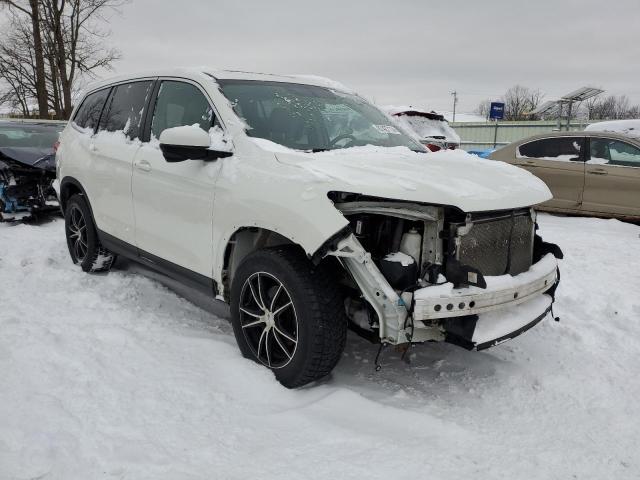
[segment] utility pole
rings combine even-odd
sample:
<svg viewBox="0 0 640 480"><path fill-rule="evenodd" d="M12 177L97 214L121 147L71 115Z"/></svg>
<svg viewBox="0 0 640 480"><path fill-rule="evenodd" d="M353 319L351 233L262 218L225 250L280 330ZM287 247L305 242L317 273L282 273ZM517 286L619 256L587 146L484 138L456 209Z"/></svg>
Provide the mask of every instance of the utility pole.
<svg viewBox="0 0 640 480"><path fill-rule="evenodd" d="M457 91L454 91L450 93L453 97L453 108L452 123L455 122L456 106L458 99L457 95Z"/></svg>

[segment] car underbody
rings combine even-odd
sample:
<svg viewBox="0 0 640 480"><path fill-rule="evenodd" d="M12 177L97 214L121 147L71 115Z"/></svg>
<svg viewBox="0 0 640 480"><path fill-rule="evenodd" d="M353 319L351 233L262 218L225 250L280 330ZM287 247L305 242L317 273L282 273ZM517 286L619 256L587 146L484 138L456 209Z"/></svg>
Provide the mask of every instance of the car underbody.
<svg viewBox="0 0 640 480"><path fill-rule="evenodd" d="M347 292L345 305L352 329L371 340L394 345L428 341L446 341L471 349L484 349L520 334L540 321L551 309L559 277L556 259L563 255L557 246L543 242L536 233L535 212L530 208L466 214L455 208L387 200L343 193L331 193L334 204L350 222L350 231L328 254L338 259L348 273L342 280ZM420 243L412 255L415 261L395 262L407 235Z"/></svg>

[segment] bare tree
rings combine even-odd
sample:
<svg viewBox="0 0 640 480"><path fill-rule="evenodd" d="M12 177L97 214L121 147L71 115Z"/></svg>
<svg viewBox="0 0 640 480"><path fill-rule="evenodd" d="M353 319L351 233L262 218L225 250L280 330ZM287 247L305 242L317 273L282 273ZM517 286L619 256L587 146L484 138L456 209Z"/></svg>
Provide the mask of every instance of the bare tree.
<svg viewBox="0 0 640 480"><path fill-rule="evenodd" d="M519 85L515 85L507 90L503 96L496 100L505 104L504 115L504 120L525 120L531 118L530 112L534 110L540 103L544 96L539 90L535 90ZM484 117L488 118L492 100L484 99L476 108L475 113Z"/></svg>
<svg viewBox="0 0 640 480"><path fill-rule="evenodd" d="M16 10L28 16L31 22L33 49L36 74L36 92L39 114L42 119L48 117L48 107L47 92L45 78L45 69L44 50L42 44L40 10L38 0L0 0L0 5L6 6L10 9Z"/></svg>
<svg viewBox="0 0 640 480"><path fill-rule="evenodd" d="M62 113L66 119L70 114L72 107L72 86L78 74L87 74L91 75L94 70L101 67L109 68L112 62L119 57L119 53L114 49L103 48L105 38L109 33L99 28L99 21L104 19L104 14L109 10L113 11L122 6L127 0L39 0L42 4L45 22L51 34L51 59L55 63L56 79L59 83L63 106Z"/></svg>
<svg viewBox="0 0 640 480"><path fill-rule="evenodd" d="M485 118L488 118L490 109L491 100L487 99L485 99L479 103L474 112L474 113Z"/></svg>
<svg viewBox="0 0 640 480"><path fill-rule="evenodd" d="M40 116L44 116L52 109L58 118L68 118L72 110L73 94L81 78L94 76L96 70L102 68L110 68L113 61L119 58L119 51L106 46L105 38L111 33L101 27L110 12L115 12L130 0L0 0L0 5L7 5L13 12L37 19L38 29L37 35L29 35L30 43L28 50L34 53L31 64L36 66L33 76L35 83L35 95L31 98L37 98ZM5 62L6 69L0 72L0 76L10 87L1 97L7 102L17 94L14 85L14 77L23 76L15 62ZM0 43L11 47L2 56L15 51L15 41L10 39L13 33ZM22 93L28 96L32 92L28 89ZM16 28L12 21L12 29ZM30 98L25 103L30 104Z"/></svg>
<svg viewBox="0 0 640 480"><path fill-rule="evenodd" d="M538 90L533 90L520 85L515 85L507 90L502 100L505 104L505 120L524 120L530 118L530 112L534 110L540 103L544 95Z"/></svg>
<svg viewBox="0 0 640 480"><path fill-rule="evenodd" d="M38 99L37 86L37 76L35 64L35 55L31 28L31 24L14 13L9 13L13 29L0 40L0 75L7 87L0 96L0 103L9 104L11 108L18 110L25 116L32 116L32 103Z"/></svg>
<svg viewBox="0 0 640 480"><path fill-rule="evenodd" d="M586 109L589 119L594 120L619 119L638 118L640 115L640 105L631 105L627 95L622 95L618 96L614 95L610 95L605 97L595 97L584 102L584 108Z"/></svg>

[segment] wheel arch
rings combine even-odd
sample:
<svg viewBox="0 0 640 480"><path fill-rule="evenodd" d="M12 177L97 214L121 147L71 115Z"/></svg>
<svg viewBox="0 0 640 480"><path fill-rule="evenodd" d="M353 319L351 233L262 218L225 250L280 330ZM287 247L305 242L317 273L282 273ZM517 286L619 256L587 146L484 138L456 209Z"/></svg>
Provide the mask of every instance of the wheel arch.
<svg viewBox="0 0 640 480"><path fill-rule="evenodd" d="M92 216L95 220L93 213L91 204L84 188L80 182L76 178L67 176L62 179L60 183L60 206L64 215L66 208L67 201L75 194L80 194L84 196L87 203Z"/></svg>
<svg viewBox="0 0 640 480"><path fill-rule="evenodd" d="M277 231L265 227L253 226L242 226L236 228L228 237L221 252L221 264L219 270L223 288L223 293L225 301L229 302L230 298L230 287L235 273L238 267L247 256L257 250L264 248L281 245L293 245L299 248L303 252L305 251L302 245L290 238Z"/></svg>

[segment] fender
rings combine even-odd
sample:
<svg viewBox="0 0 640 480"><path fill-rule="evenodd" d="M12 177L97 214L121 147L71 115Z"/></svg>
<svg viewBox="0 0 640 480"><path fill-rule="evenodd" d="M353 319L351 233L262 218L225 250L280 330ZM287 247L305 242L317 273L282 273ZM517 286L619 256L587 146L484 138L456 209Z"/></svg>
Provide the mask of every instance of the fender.
<svg viewBox="0 0 640 480"><path fill-rule="evenodd" d="M66 203L70 196L69 191L78 189L85 198L89 207L94 222L95 224L95 219L92 208L91 203L87 194L85 190L80 181L73 177L69 176L65 176L60 183L60 206L63 216L66 207Z"/></svg>

